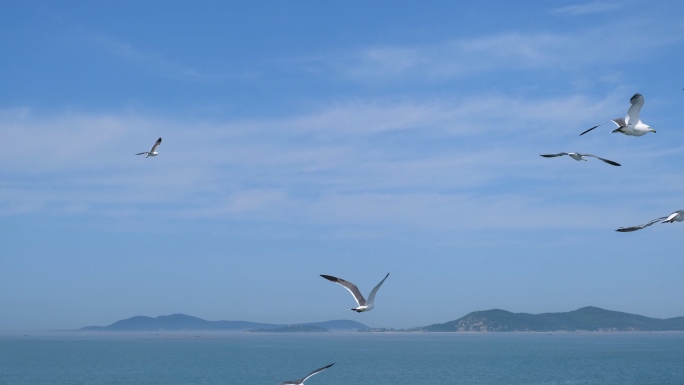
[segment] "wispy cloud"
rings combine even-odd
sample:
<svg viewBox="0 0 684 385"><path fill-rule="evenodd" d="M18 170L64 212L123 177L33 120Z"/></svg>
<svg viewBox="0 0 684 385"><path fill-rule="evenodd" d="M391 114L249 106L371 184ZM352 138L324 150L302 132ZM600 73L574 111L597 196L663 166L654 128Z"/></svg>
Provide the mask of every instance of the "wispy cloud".
<svg viewBox="0 0 684 385"><path fill-rule="evenodd" d="M640 28L640 35L626 34L614 22L607 26L585 28L581 30L562 33L556 32L502 32L489 35L458 38L421 45L391 45L363 47L356 51L315 56L309 60L352 79L380 81L399 78L412 78L441 79L495 71L510 72L532 70L576 70L596 64L630 62L637 60L646 60L646 52L662 48L681 40L681 25L651 27L646 20L637 20L631 28L638 29L640 24L647 28ZM598 4L592 7L586 6L585 13L592 9L599 9ZM635 45L641 54L636 58L633 53ZM578 12L585 8L567 7L569 12L573 9ZM609 3L600 3L603 8L609 8Z"/></svg>
<svg viewBox="0 0 684 385"><path fill-rule="evenodd" d="M110 36L94 33L87 33L88 41L94 46L109 54L122 59L135 65L141 66L153 74L169 78L188 80L206 80L210 77L197 70L164 57L158 54L143 51L136 47L131 43L119 40Z"/></svg>
<svg viewBox="0 0 684 385"><path fill-rule="evenodd" d="M556 14L579 15L583 15L610 12L619 9L625 6L625 2L620 3L612 1L598 1L582 4L578 4L562 7L552 9L550 12Z"/></svg>
<svg viewBox="0 0 684 385"><path fill-rule="evenodd" d="M4 165L0 187L0 215L82 215L111 217L212 218L335 226L384 226L427 230L463 227L502 228L585 226L588 216L592 226L605 225L619 203L640 202L640 195L658 189L665 197L683 193L681 186L666 181L681 171L678 165L652 166L684 150L673 143L639 146L612 135L612 153L597 154L624 163L623 169L615 169L598 162L576 163L570 159L540 159L539 152L585 150L604 138L599 134L578 141L577 133L587 125L603 119L607 110L624 111L625 99L612 96L598 101L580 95L538 100L503 96L473 96L420 102L379 103L374 101L332 105L309 113L278 118L209 122L125 113L101 115L70 113L43 116L23 109L0 112L0 161ZM143 159L132 154L147 149L158 136L165 138L157 158ZM657 209L668 211L667 202L662 201ZM503 216L516 218L513 222L496 218Z"/></svg>

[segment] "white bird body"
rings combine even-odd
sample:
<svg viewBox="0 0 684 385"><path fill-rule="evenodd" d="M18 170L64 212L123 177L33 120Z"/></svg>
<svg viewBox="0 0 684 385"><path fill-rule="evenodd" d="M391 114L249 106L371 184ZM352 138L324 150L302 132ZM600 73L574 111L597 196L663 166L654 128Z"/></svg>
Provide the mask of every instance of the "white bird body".
<svg viewBox="0 0 684 385"><path fill-rule="evenodd" d="M598 159L606 163L610 164L614 166L621 166L619 163L603 158L590 154L583 154L571 152L563 152L555 154L540 154L540 156L549 158L567 155L573 159L577 161L587 161L586 157L593 157Z"/></svg>
<svg viewBox="0 0 684 385"><path fill-rule="evenodd" d="M162 138L160 137L155 143L150 150L150 151L138 153L134 155L145 155L145 159L151 156L153 157L158 155L157 149L161 143L162 142Z"/></svg>
<svg viewBox="0 0 684 385"><path fill-rule="evenodd" d="M296 380L280 382L276 385L303 385L306 380L312 376L321 372L329 368L335 364L333 363L331 364L315 370L310 373L306 376L302 378Z"/></svg>
<svg viewBox="0 0 684 385"><path fill-rule="evenodd" d="M566 154L568 155L572 158L577 161L584 160L582 161L587 161L587 159L582 155L578 153L570 153Z"/></svg>
<svg viewBox="0 0 684 385"><path fill-rule="evenodd" d="M637 92L630 100L631 105L625 118L617 118L610 121L599 124L581 133L580 136L600 126L609 122L613 122L617 127L612 133L619 132L626 135L633 136L642 136L649 132L656 132L656 130L645 124L639 118L640 111L644 103L644 99L642 95Z"/></svg>
<svg viewBox="0 0 684 385"><path fill-rule="evenodd" d="M356 308L352 308L351 310L359 313L372 310L374 307L374 302L375 296L377 292L381 285L382 285L389 275L389 273L372 289L367 301L363 296L359 290L357 286L350 282L343 279L332 276L326 275L320 275L324 278L331 281L339 284L344 287L352 294L358 305Z"/></svg>
<svg viewBox="0 0 684 385"><path fill-rule="evenodd" d="M680 222L684 221L684 210L679 210L669 215L662 223L667 223Z"/></svg>
<svg viewBox="0 0 684 385"><path fill-rule="evenodd" d="M649 126L643 123L639 120L636 125L627 124L626 126L620 126L618 123L618 128L611 132L619 132L631 136L642 136L649 132L657 132ZM617 124L614 120L613 122Z"/></svg>

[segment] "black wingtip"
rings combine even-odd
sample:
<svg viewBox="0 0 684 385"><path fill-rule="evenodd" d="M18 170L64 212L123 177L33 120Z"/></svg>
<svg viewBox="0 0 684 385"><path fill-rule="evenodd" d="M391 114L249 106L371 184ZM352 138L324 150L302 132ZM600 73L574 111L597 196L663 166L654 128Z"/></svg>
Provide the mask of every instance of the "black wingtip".
<svg viewBox="0 0 684 385"><path fill-rule="evenodd" d="M638 230L638 228L624 228L622 227L615 230L617 232L632 232Z"/></svg>
<svg viewBox="0 0 684 385"><path fill-rule="evenodd" d="M600 126L601 125L597 125L593 127L592 127L589 129L585 131L578 135L581 136L596 128Z"/></svg>

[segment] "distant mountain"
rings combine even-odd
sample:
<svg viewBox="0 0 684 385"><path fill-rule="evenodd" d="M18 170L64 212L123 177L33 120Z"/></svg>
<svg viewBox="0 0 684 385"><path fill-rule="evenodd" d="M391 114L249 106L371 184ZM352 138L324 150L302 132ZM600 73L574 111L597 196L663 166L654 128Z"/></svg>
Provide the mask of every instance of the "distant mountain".
<svg viewBox="0 0 684 385"><path fill-rule="evenodd" d="M540 332L563 331L684 331L684 317L664 319L651 318L639 315L607 310L591 306L568 312L535 314L521 313L515 313L498 309L483 311L476 311L456 320L444 323L431 325L413 330L431 332Z"/></svg>
<svg viewBox="0 0 684 385"><path fill-rule="evenodd" d="M369 327L359 322L348 320L337 320L314 323L288 325L259 323L244 321L209 321L199 318L182 314L174 314L166 316L159 316L155 318L143 316L137 316L115 322L107 326L91 326L78 329L80 331L235 331L256 330L265 331L271 329L275 329L298 326L305 327L315 327L327 330L336 331L350 331L368 328Z"/></svg>

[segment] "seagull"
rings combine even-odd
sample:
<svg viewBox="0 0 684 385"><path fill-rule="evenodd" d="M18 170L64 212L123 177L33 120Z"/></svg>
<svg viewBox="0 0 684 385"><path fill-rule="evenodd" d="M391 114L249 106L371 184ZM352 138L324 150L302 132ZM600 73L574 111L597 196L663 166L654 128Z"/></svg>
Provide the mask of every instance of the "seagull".
<svg viewBox="0 0 684 385"><path fill-rule="evenodd" d="M580 134L580 136L585 134L590 131L611 121L619 127L611 132L618 132L632 136L641 136L649 132L656 132L656 130L645 124L640 120L639 115L641 109L644 103L644 99L642 95L637 92L630 100L631 105L625 118L617 118L592 127Z"/></svg>
<svg viewBox="0 0 684 385"><path fill-rule="evenodd" d="M357 286L350 282L343 279L332 276L326 275L320 275L324 278L331 281L339 284L346 288L354 297L359 307L350 309L359 313L372 310L374 307L374 299L377 292L381 285L382 285L389 275L389 272L382 281L373 288L369 296L368 300L365 299L359 290Z"/></svg>
<svg viewBox="0 0 684 385"><path fill-rule="evenodd" d="M334 365L334 363L315 370L310 373L306 376L297 380L280 382L280 383L276 385L303 385L306 380L312 376L321 372L325 370Z"/></svg>
<svg viewBox="0 0 684 385"><path fill-rule="evenodd" d="M158 154L158 152L156 151L158 147L161 143L162 142L162 138L160 137L155 143L150 150L151 151L145 152L143 152L135 154L136 155L146 155L145 158L149 157L150 156L157 156Z"/></svg>
<svg viewBox="0 0 684 385"><path fill-rule="evenodd" d="M586 157L593 157L605 162L614 166L621 166L619 163L606 159L590 154L583 154L571 152L570 153L563 152L556 154L540 154L540 156L549 158L567 155L576 160L577 162L582 160L587 161Z"/></svg>
<svg viewBox="0 0 684 385"><path fill-rule="evenodd" d="M684 221L684 210L678 210L666 217L662 217L654 219L645 224L636 226L628 227L622 227L614 231L623 232L630 232L634 231L639 230L652 225L661 221L663 224L666 223L680 222Z"/></svg>

